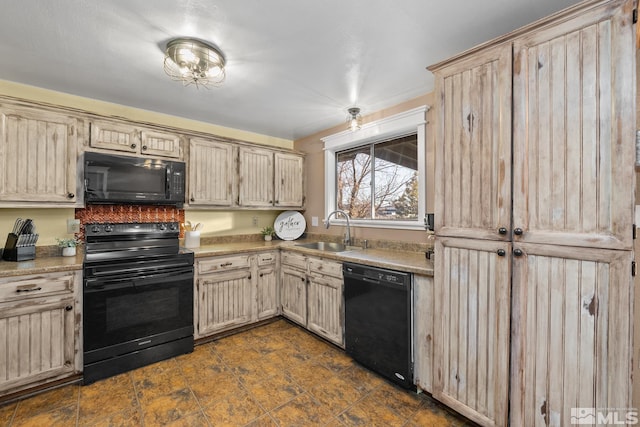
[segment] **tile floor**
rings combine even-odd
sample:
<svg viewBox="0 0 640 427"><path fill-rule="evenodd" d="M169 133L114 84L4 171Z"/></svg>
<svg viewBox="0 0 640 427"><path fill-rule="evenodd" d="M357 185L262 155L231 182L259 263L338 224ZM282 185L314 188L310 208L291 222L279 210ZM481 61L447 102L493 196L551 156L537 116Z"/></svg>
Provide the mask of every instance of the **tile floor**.
<svg viewBox="0 0 640 427"><path fill-rule="evenodd" d="M301 328L284 320L279 321L196 347L193 353L164 361L85 386L75 385L67 386L16 402L0 406L0 427L37 426L327 426L461 426L472 425L425 395L403 390L380 378L356 363L342 351L315 337Z"/></svg>

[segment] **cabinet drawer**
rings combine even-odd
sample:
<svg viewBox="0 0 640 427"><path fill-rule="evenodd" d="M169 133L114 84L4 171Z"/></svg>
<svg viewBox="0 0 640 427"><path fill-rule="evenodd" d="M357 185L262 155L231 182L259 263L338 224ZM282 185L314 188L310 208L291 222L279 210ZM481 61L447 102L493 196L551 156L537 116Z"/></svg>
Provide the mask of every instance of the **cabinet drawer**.
<svg viewBox="0 0 640 427"><path fill-rule="evenodd" d="M328 275L340 278L342 277L342 264L338 262L328 260L319 258L312 258L308 258L309 268L310 272L320 273L326 275Z"/></svg>
<svg viewBox="0 0 640 427"><path fill-rule="evenodd" d="M199 274L203 274L218 271L223 271L250 267L250 256L246 255L241 255L235 256L213 258L209 258L198 261L198 266L197 270Z"/></svg>
<svg viewBox="0 0 640 427"><path fill-rule="evenodd" d="M60 273L54 273L8 278L0 280L0 300L2 301L44 296L68 293L73 294L75 273L71 272L62 272Z"/></svg>
<svg viewBox="0 0 640 427"><path fill-rule="evenodd" d="M273 252L268 252L270 253L264 253L258 254L258 266L270 265L276 263L276 260L277 254Z"/></svg>
<svg viewBox="0 0 640 427"><path fill-rule="evenodd" d="M281 257L281 263L284 265L288 265L296 267L301 269L306 270L307 266L306 261L306 257L300 254L291 252L282 252Z"/></svg>

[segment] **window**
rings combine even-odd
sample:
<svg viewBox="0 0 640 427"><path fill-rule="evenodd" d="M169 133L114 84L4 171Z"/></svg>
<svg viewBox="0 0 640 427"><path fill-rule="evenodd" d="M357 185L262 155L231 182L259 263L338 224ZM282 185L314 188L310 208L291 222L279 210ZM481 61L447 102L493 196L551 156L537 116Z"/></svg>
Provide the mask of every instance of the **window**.
<svg viewBox="0 0 640 427"><path fill-rule="evenodd" d="M325 147L325 218L332 211L338 209L348 212L353 226L424 229L425 200L425 114L429 107L424 106L384 119L364 125L360 131L353 132L347 131L324 138ZM335 222L342 222L337 216Z"/></svg>

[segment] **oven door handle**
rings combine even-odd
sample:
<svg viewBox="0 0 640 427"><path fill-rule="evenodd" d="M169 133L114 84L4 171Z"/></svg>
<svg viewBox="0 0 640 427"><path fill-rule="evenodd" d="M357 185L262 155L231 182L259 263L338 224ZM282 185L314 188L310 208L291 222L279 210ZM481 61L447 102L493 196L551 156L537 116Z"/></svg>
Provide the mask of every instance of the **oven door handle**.
<svg viewBox="0 0 640 427"><path fill-rule="evenodd" d="M103 291L115 289L132 288L147 286L160 283L165 283L170 281L187 280L193 281L193 269L182 270L163 273L159 273L135 277L117 278L85 278L85 291Z"/></svg>

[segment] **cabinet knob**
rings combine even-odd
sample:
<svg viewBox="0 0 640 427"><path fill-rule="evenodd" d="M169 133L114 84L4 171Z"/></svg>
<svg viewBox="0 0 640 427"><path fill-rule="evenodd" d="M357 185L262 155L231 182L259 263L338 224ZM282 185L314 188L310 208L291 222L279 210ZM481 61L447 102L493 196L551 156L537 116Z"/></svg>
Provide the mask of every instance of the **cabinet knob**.
<svg viewBox="0 0 640 427"><path fill-rule="evenodd" d="M279 200L277 200L276 199L275 204L279 204Z"/></svg>
<svg viewBox="0 0 640 427"><path fill-rule="evenodd" d="M134 143L133 143L130 145L131 149L134 149L138 146Z"/></svg>
<svg viewBox="0 0 640 427"><path fill-rule="evenodd" d="M501 257L504 257L506 255L506 251L504 249L501 249L497 250L497 255Z"/></svg>
<svg viewBox="0 0 640 427"><path fill-rule="evenodd" d="M143 151L146 151L148 147L145 145L143 145L142 148Z"/></svg>
<svg viewBox="0 0 640 427"><path fill-rule="evenodd" d="M499 227L498 233L502 235L506 235L507 233L507 229L505 227L501 227L500 229Z"/></svg>
<svg viewBox="0 0 640 427"><path fill-rule="evenodd" d="M301 281L304 282L305 280L304 276L303 278L302 276Z"/></svg>
<svg viewBox="0 0 640 427"><path fill-rule="evenodd" d="M74 308L70 305L69 305L65 307L66 312L67 311L70 311Z"/></svg>
<svg viewBox="0 0 640 427"><path fill-rule="evenodd" d="M259 277L263 277L263 273L261 273L260 272Z"/></svg>
<svg viewBox="0 0 640 427"><path fill-rule="evenodd" d="M67 194L67 198L69 199L73 199L75 196L75 194L70 192Z"/></svg>
<svg viewBox="0 0 640 427"><path fill-rule="evenodd" d="M514 230L514 234L518 235L522 235L523 234L523 230L520 228L515 228Z"/></svg>
<svg viewBox="0 0 640 427"><path fill-rule="evenodd" d="M195 198L193 197L191 197L190 200L191 202L195 202Z"/></svg>
<svg viewBox="0 0 640 427"><path fill-rule="evenodd" d="M520 249L514 249L513 252L514 256L519 257L523 255L523 251Z"/></svg>

